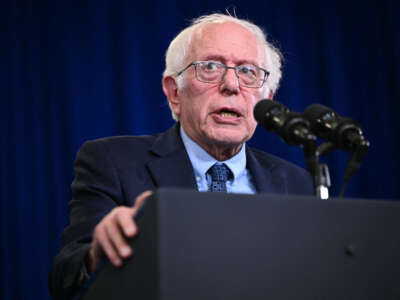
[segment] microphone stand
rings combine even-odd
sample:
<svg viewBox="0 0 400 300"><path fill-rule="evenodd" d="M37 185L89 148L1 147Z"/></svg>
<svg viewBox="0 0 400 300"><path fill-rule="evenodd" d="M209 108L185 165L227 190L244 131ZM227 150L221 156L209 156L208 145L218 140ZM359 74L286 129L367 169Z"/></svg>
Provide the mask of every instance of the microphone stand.
<svg viewBox="0 0 400 300"><path fill-rule="evenodd" d="M361 162L363 159L370 145L369 140L368 142L365 138L361 137L359 143L354 147L353 148L351 155L347 163L347 164L344 176L343 183L339 196L339 197L343 197L345 189L348 183L352 177L358 170L360 168Z"/></svg>
<svg viewBox="0 0 400 300"><path fill-rule="evenodd" d="M320 162L319 159L320 151L318 151L315 140L308 139L303 145L303 150L305 158L306 164L308 170L312 176L316 195L319 199L324 200L329 199L329 188L331 184L328 166L325 164ZM331 146L326 143L325 147L324 152L330 150Z"/></svg>

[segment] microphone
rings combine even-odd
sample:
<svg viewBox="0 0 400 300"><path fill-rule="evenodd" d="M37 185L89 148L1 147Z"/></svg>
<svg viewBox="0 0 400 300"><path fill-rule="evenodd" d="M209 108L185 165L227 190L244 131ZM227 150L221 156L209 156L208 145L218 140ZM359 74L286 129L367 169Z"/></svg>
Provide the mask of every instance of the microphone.
<svg viewBox="0 0 400 300"><path fill-rule="evenodd" d="M263 99L257 103L254 109L254 116L257 122L265 129L279 135L284 141L290 145L302 145L308 142L317 140L316 139L315 135L310 132L310 125L308 121L302 117L302 115L296 112L290 112L287 107L277 102L267 99Z"/></svg>
<svg viewBox="0 0 400 300"><path fill-rule="evenodd" d="M369 142L364 137L361 129L358 123L348 118L341 117L332 109L320 104L312 104L306 108L303 114L303 117L308 120L311 126L311 130L319 137L327 140L333 143L338 148L346 151L353 150L360 146L365 147L369 147Z"/></svg>

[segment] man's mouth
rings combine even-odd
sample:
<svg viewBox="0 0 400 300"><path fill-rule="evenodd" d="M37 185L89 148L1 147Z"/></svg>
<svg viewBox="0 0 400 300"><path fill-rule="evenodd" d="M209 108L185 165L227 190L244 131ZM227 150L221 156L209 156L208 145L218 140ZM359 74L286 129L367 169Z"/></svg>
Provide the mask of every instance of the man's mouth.
<svg viewBox="0 0 400 300"><path fill-rule="evenodd" d="M241 117L241 113L233 109L225 108L223 108L219 110L216 113L220 116L224 118L237 118Z"/></svg>
<svg viewBox="0 0 400 300"><path fill-rule="evenodd" d="M220 111L219 114L219 115L223 117L227 117L236 118L240 116L236 113L236 112L223 110L224 111Z"/></svg>
<svg viewBox="0 0 400 300"><path fill-rule="evenodd" d="M243 116L240 112L240 111L235 108L231 107L223 107L214 111L213 115L215 122L220 123L218 124L233 125L237 125L241 123Z"/></svg>

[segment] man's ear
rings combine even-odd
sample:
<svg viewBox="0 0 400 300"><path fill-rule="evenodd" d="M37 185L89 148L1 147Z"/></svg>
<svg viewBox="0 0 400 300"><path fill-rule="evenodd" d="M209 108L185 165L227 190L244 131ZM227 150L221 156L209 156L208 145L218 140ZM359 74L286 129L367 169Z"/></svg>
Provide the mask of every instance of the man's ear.
<svg viewBox="0 0 400 300"><path fill-rule="evenodd" d="M274 93L270 88L270 90L269 94L268 99L273 100Z"/></svg>
<svg viewBox="0 0 400 300"><path fill-rule="evenodd" d="M176 115L179 116L180 112L180 103L178 95L178 88L177 83L175 78L171 76L167 76L162 78L162 85L163 91L167 98L169 102L170 106Z"/></svg>

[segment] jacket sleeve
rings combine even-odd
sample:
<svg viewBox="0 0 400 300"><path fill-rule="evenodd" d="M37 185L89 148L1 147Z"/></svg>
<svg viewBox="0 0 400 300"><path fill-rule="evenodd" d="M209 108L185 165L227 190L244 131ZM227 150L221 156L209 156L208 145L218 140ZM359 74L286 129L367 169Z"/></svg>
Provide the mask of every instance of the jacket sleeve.
<svg viewBox="0 0 400 300"><path fill-rule="evenodd" d="M60 253L56 257L51 268L49 276L49 290L54 299L71 299L79 291L81 270L86 256L90 248L93 230L100 220L114 208L119 205L123 205L123 194L115 165L104 141L98 140L85 143L78 152L74 167L75 173L75 178L71 186L72 192L72 199L69 204L70 216L70 223L63 233Z"/></svg>

